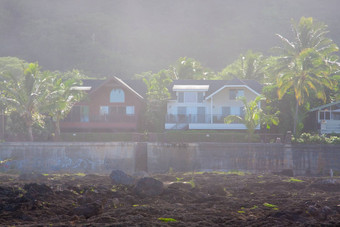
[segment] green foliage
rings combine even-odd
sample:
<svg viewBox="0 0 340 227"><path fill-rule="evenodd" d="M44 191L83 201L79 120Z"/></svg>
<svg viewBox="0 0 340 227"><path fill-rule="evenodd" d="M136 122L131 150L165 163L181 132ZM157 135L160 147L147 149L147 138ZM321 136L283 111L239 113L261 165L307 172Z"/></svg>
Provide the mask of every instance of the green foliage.
<svg viewBox="0 0 340 227"><path fill-rule="evenodd" d="M329 136L314 134L307 133L303 133L298 137L292 137L292 143L301 144L340 144L340 137L338 136Z"/></svg>
<svg viewBox="0 0 340 227"><path fill-rule="evenodd" d="M266 125L269 129L271 124L277 125L279 122L278 116L277 118L278 113L272 114L274 115L266 114L264 113L262 109L258 106L260 101L265 99L261 96L258 96L253 100L249 102L248 103L245 97L241 97L239 98L242 102L244 106L244 117L232 115L227 116L224 120L226 124L229 124L233 122L239 122L245 125L247 129L248 133L248 138L250 139L253 137L255 130L258 125Z"/></svg>
<svg viewBox="0 0 340 227"><path fill-rule="evenodd" d="M294 183L296 182L297 183L305 182L304 181L296 178L291 177L289 180L286 181Z"/></svg>
<svg viewBox="0 0 340 227"><path fill-rule="evenodd" d="M231 64L224 68L220 74L219 72L218 78L223 79L231 79L234 77L236 77L240 79L251 79L255 80L259 82L264 82L268 76L267 75L267 63L265 58L262 53L258 52L253 52L252 50L248 50L245 54L241 54L238 59Z"/></svg>
<svg viewBox="0 0 340 227"><path fill-rule="evenodd" d="M166 223L171 222L179 222L175 219L171 218L158 218L158 220L159 220Z"/></svg>
<svg viewBox="0 0 340 227"><path fill-rule="evenodd" d="M179 58L174 66L170 66L170 71L173 79L196 79L194 80L208 79L212 78L215 74L211 70L202 66L201 63L196 60L192 58L184 57L180 57L182 58Z"/></svg>
<svg viewBox="0 0 340 227"><path fill-rule="evenodd" d="M195 188L196 186L196 184L193 176L192 178L188 183L192 186L190 187Z"/></svg>
<svg viewBox="0 0 340 227"><path fill-rule="evenodd" d="M276 62L272 65L272 71L277 77L277 90L278 98L281 99L289 92L293 92L296 100L295 109L293 131L296 135L298 124L299 107L308 101L308 97L313 96L324 101L327 101L326 89L334 89L335 84L330 75L331 75L339 70L339 64L336 62L338 57L332 54L339 49L330 38L325 37L327 26L319 22L313 21L313 18L308 18L302 17L298 23L292 20L292 29L294 37L292 42L282 36L278 35L281 41L281 46L274 49L279 56L276 58Z"/></svg>
<svg viewBox="0 0 340 227"><path fill-rule="evenodd" d="M79 84L79 73L75 71L62 74L57 72L41 71L41 67L36 63L28 63L16 58L0 58L0 98L3 110L5 108L5 114L9 115L9 119L7 132L19 138L23 135L27 136L31 142L34 134L38 140L48 140L51 127L49 119L46 115L51 116L54 122L57 122L55 128L57 128L56 134L59 135L59 120L66 116L74 103L79 100L79 92L71 89L75 84Z"/></svg>
<svg viewBox="0 0 340 227"><path fill-rule="evenodd" d="M267 203L262 204L266 207L275 209L273 208L277 208L277 205L271 204L266 202Z"/></svg>
<svg viewBox="0 0 340 227"><path fill-rule="evenodd" d="M41 100L46 96L47 90L46 88L48 76L40 72L40 66L36 63L31 63L27 65L23 64L21 73L17 74L10 70L6 70L6 66L0 69L1 72L0 77L0 97L1 101L5 104L8 112L16 111L21 117L24 120L27 131L28 139L33 142L33 134L32 130L33 124L39 120L41 116L38 110L41 104Z"/></svg>
<svg viewBox="0 0 340 227"><path fill-rule="evenodd" d="M52 72L46 71L43 73L47 74L49 79L47 87L48 92L43 101L43 104L40 108L41 112L51 117L54 124L54 133L57 140L60 136L60 128L59 126L60 120L64 119L70 111L72 107L76 102L80 101L84 94L81 91L74 89L77 86L81 85L81 79L82 77L78 70L72 70L74 71L64 73L56 72Z"/></svg>
<svg viewBox="0 0 340 227"><path fill-rule="evenodd" d="M143 80L147 87L147 107L144 119L145 128L149 131L155 131L159 132L163 130L164 126L164 118L166 111L166 102L170 97L170 92L168 91L168 87L172 81L169 70L162 70L155 74L148 72L137 76L144 78Z"/></svg>

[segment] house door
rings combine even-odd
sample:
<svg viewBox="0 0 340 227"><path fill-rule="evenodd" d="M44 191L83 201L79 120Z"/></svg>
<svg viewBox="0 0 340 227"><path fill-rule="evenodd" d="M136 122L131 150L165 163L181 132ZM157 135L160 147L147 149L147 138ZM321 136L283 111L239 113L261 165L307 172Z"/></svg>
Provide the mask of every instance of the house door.
<svg viewBox="0 0 340 227"><path fill-rule="evenodd" d="M178 107L178 122L186 122L186 107Z"/></svg>
<svg viewBox="0 0 340 227"><path fill-rule="evenodd" d="M197 123L205 123L206 110L205 107L197 107Z"/></svg>

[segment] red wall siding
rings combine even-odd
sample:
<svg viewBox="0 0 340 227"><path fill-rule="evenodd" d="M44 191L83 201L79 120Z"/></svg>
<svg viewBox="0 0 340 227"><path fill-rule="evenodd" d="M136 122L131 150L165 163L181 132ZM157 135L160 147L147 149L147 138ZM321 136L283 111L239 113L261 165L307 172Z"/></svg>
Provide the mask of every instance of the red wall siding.
<svg viewBox="0 0 340 227"><path fill-rule="evenodd" d="M144 101L140 98L133 92L127 88L121 85L116 82L116 84L104 85L99 88L88 95L84 100L76 105L89 105L89 114L90 122L67 122L65 121L60 124L61 129L69 129L69 130L73 128L78 129L98 129L105 129L120 130L118 129L127 130L132 130L136 131L140 126L140 119L143 113L144 107ZM99 116L100 112L100 106L134 106L135 112L135 121L124 122L124 120L117 122L91 122L91 118L94 116ZM125 103L110 103L110 94L113 88L119 88L123 90L125 95Z"/></svg>

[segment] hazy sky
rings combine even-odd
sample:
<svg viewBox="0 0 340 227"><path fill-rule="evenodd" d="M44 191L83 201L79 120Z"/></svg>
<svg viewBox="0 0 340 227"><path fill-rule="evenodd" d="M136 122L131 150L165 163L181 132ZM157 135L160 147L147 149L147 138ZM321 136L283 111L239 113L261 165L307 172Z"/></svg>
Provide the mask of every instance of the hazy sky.
<svg viewBox="0 0 340 227"><path fill-rule="evenodd" d="M56 1L40 0L0 0L0 56L16 56L29 61L38 61L44 68L54 70L68 70L74 68L78 68L95 76L101 76L114 74L130 78L133 74L151 70L155 72L172 64L180 57L188 56L199 60L204 65L218 72L235 60L240 54L245 52L249 49L269 53L270 48L279 44L276 33L290 37L290 19L298 20L302 16L313 17L328 24L331 32L329 36L340 46L340 29L338 25L340 18L340 1L336 0L234 0L99 0L60 0Z"/></svg>

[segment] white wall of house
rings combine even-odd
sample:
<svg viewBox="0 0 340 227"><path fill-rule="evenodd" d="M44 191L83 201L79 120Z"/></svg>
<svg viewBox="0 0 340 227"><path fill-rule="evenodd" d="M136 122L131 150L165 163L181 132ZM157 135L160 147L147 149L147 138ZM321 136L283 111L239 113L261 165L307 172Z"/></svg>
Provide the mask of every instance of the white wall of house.
<svg viewBox="0 0 340 227"><path fill-rule="evenodd" d="M236 89L243 90L246 98L248 101L255 99L257 95L248 89L244 87L235 87L231 88L225 88L217 94L213 96L213 100L212 113L215 114L222 114L222 107L231 107L231 113L236 115L239 113L239 109L243 106L242 102L239 100L230 100L229 94L231 89ZM168 101L167 106L167 114L171 114L176 115L178 114L178 107L187 107L187 114L197 114L197 107L206 107L206 114L211 114L211 98L206 100L201 103L195 102L188 102L180 103L176 100L172 100Z"/></svg>
<svg viewBox="0 0 340 227"><path fill-rule="evenodd" d="M257 95L248 89L244 87L235 87L229 88L227 87L222 90L216 94L212 97L213 103L213 109L212 107L213 114L222 114L222 107L231 107L231 113L229 114L235 115L239 115L240 113L240 108L243 107L243 103L239 100L233 99L230 98L230 90L242 90L246 99L250 101L251 100L255 99ZM208 105L210 109L210 105L211 99L208 100L209 105Z"/></svg>
<svg viewBox="0 0 340 227"><path fill-rule="evenodd" d="M172 100L168 101L167 106L167 114L176 116L179 114L184 114L187 116L196 116L200 115L200 122L188 122L189 129L240 129L242 130L247 128L242 124L223 124L223 108L229 110L229 114L234 115L240 115L243 107L242 101L232 98L230 94L231 90L234 90L231 92L239 91L239 96L245 96L248 101L252 100L256 98L257 94L256 94L245 86L233 86L231 87L226 87L221 90L209 98L204 94L204 98L202 102L199 102L197 98L190 98L186 99L182 102L178 102L179 91L177 94L177 100ZM168 122L164 125L166 129L170 129L176 126L176 123L172 122ZM205 122L202 122L202 111L205 116ZM187 91L192 92L189 97L194 97L193 93L198 93L193 91ZM213 120L213 124L211 123Z"/></svg>

